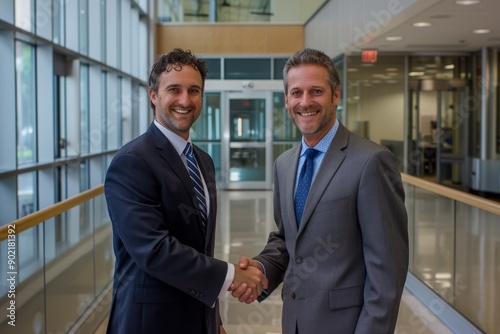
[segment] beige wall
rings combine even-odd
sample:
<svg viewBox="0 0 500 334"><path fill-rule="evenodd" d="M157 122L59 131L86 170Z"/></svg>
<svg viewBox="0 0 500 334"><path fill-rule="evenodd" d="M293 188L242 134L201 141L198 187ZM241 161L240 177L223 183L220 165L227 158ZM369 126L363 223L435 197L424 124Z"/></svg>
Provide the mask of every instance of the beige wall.
<svg viewBox="0 0 500 334"><path fill-rule="evenodd" d="M266 54L290 54L304 47L304 25L231 25L219 24L215 25L209 24L184 25L157 25L157 45L156 55L163 54L176 47L189 49L198 54L257 54L261 55Z"/></svg>

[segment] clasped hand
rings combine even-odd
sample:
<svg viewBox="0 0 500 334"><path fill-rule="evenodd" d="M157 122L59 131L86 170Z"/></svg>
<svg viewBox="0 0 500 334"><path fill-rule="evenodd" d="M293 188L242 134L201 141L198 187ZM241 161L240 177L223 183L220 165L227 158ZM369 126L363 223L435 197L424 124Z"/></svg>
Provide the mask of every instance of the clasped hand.
<svg viewBox="0 0 500 334"><path fill-rule="evenodd" d="M235 273L233 281L228 290L231 291L232 296L236 298L241 302L249 304L256 300L263 290L268 288L268 280L264 275L262 266L256 261L247 257L242 257L237 265L235 265Z"/></svg>

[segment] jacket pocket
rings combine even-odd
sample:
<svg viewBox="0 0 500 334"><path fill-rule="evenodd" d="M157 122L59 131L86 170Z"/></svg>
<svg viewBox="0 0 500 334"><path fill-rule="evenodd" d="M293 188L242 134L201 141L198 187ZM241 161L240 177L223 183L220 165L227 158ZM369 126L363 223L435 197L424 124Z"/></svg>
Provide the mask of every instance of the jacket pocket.
<svg viewBox="0 0 500 334"><path fill-rule="evenodd" d="M147 286L141 285L136 285L134 291L134 301L137 303L153 303L158 304L175 303L181 303L184 297L182 292L177 289L170 287Z"/></svg>
<svg viewBox="0 0 500 334"><path fill-rule="evenodd" d="M363 296L364 292L364 286L357 286L355 287L347 288L331 291L329 293L329 306L331 310L336 310L354 307L359 307L363 304L364 298Z"/></svg>

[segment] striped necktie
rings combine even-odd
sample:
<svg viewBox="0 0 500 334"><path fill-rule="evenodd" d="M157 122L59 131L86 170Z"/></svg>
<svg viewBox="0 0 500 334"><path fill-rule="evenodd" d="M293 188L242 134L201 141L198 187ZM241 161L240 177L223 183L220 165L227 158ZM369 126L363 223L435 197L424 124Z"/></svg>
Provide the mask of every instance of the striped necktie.
<svg viewBox="0 0 500 334"><path fill-rule="evenodd" d="M199 212L202 217L202 222L204 229L206 228L207 216L207 212L206 199L203 185L200 173L196 159L194 155L192 146L190 142L188 142L184 150L183 154L185 155L189 174L192 180L199 206Z"/></svg>
<svg viewBox="0 0 500 334"><path fill-rule="evenodd" d="M315 149L306 149L305 154L306 158L302 167L299 175L299 179L295 195L295 208L297 224L299 225L301 220L303 211L308 195L313 176L314 166L314 160L315 156L320 152Z"/></svg>

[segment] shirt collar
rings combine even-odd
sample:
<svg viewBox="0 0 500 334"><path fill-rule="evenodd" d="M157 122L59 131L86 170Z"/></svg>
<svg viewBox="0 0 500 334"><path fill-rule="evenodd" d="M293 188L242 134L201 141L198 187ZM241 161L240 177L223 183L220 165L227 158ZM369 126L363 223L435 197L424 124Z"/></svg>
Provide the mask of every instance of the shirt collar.
<svg viewBox="0 0 500 334"><path fill-rule="evenodd" d="M155 119L154 123L161 132L163 133L173 146L180 156L182 155L185 148L187 142L191 142L190 136L187 141L167 128L165 127Z"/></svg>
<svg viewBox="0 0 500 334"><path fill-rule="evenodd" d="M333 139L338 129L339 125L339 121L337 120L336 120L334 125L324 136L313 148L325 154ZM302 142L301 157L305 152L308 148L309 148L305 142L304 138L302 136Z"/></svg>

